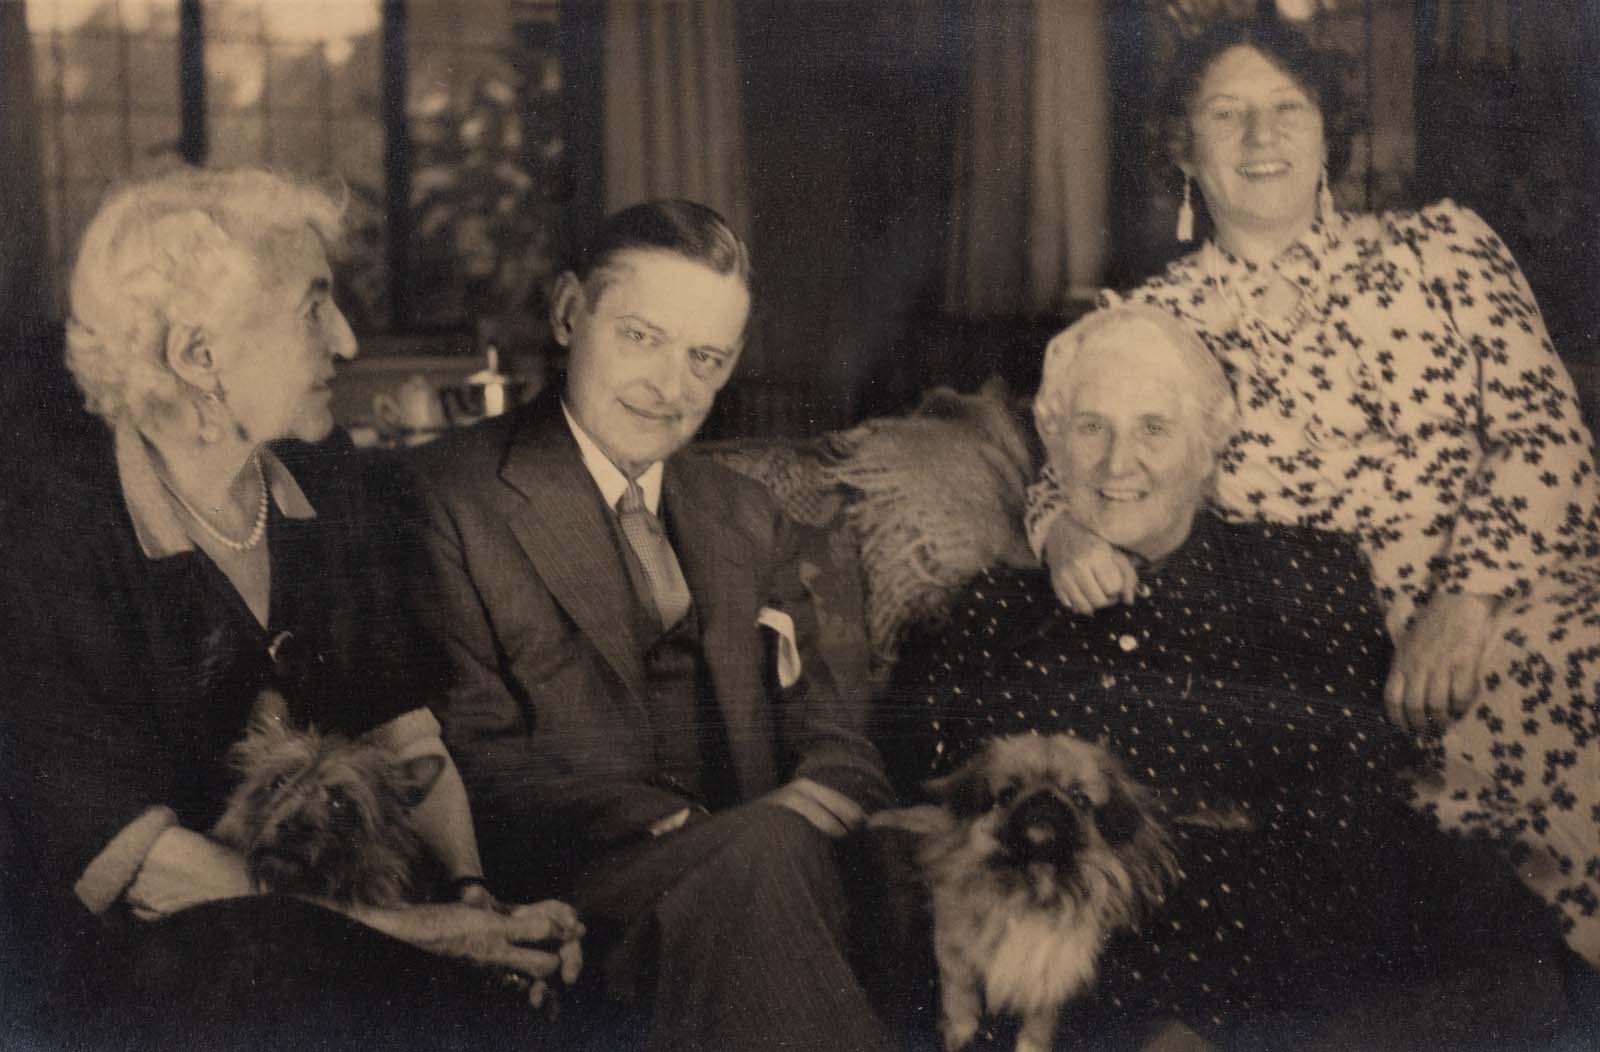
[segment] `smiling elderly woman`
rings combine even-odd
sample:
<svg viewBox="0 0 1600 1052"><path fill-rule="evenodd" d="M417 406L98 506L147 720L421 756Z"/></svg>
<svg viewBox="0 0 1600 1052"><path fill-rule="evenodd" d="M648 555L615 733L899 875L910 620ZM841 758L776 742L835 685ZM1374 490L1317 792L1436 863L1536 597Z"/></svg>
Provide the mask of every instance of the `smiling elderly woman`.
<svg viewBox="0 0 1600 1052"><path fill-rule="evenodd" d="M88 405L49 457L23 466L0 508L5 691L0 692L0 843L8 847L1 879L10 922L0 978L9 1021L45 1048L115 1039L120 1047L279 1047L307 1037L337 1048L330 1024L379 1047L440 1047L443 1020L466 1016L457 1038L526 1040L532 1013L460 956L546 975L555 959L514 945L548 935L551 917L446 904L410 909L332 909L296 899L254 894L242 857L208 837L238 776L228 759L261 697L282 697L294 722L385 743L402 755L445 752L427 704L439 674L400 600L419 583L384 563L363 520L362 474L340 448L311 446L331 433L329 384L336 360L355 355L355 338L332 297L327 248L339 235L340 207L323 193L262 172L183 172L115 192L88 227L73 277L66 361ZM461 780L446 756L445 773L412 818L454 877L481 874ZM22 1009L37 994L38 1016Z"/></svg>
<svg viewBox="0 0 1600 1052"><path fill-rule="evenodd" d="M1224 516L1337 530L1359 539L1396 649L1383 683L1388 715L1400 726L1437 732L1441 776L1419 784L1418 803L1451 829L1496 836L1513 847L1522 879L1563 912L1569 946L1588 961L1587 984L1600 982L1600 672L1600 474L1572 380L1552 345L1528 283L1503 243L1478 215L1448 200L1415 210L1363 215L1340 213L1328 188L1351 151L1339 56L1316 51L1294 30L1271 20L1220 24L1180 48L1160 115L1167 160L1182 180L1190 223L1180 222L1180 239L1211 235L1128 297L1161 308L1189 325L1228 371L1244 419L1223 459L1213 506ZM1127 593L1135 571L1107 540L1075 523L1048 472L1030 494L1029 534L1058 577L1063 600L1083 611Z"/></svg>
<svg viewBox="0 0 1600 1052"><path fill-rule="evenodd" d="M1407 733L1385 722L1379 694L1391 652L1378 604L1355 545L1339 535L1274 525L1225 523L1203 506L1236 414L1220 365L1186 327L1155 307L1127 306L1092 313L1056 339L1044 380L1038 423L1069 510L1139 562L1141 582L1135 600L1080 617L1057 601L1047 572L990 570L952 603L949 619L913 635L896 670L880 744L902 789L955 768L991 735L1066 731L1104 742L1182 818L1173 826L1184 880L1144 931L1110 947L1098 1002L1109 1020L1175 1018L1203 1033L1260 1026L1267 1011L1346 1012L1405 967L1458 966L1483 950L1450 945L1461 916L1511 916L1507 934L1472 933L1487 944L1558 945L1553 918L1509 877L1408 810L1401 776L1417 755ZM1451 874L1445 888L1425 884L1440 865ZM1299 1038L1280 1034L1264 1047L1300 1047Z"/></svg>

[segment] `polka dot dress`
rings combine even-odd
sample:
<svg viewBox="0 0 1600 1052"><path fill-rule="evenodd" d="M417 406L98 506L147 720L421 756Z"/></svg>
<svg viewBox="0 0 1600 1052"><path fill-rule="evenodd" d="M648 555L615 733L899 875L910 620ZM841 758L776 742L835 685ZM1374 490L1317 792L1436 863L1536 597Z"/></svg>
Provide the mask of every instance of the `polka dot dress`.
<svg viewBox="0 0 1600 1052"><path fill-rule="evenodd" d="M1505 598L1489 637L1485 679L1475 709L1445 732L1438 757L1445 777L1430 781L1414 803L1450 829L1493 835L1514 848L1529 886L1563 910L1570 945L1600 967L1600 498L1591 437L1581 421L1574 386L1549 340L1530 289L1504 245L1477 215L1446 201L1416 212L1336 217L1262 268L1208 244L1129 295L1169 311L1191 325L1226 368L1240 404L1241 426L1219 467L1217 507L1225 516L1343 531L1358 537L1394 639L1435 594L1463 591ZM1039 537L1062 507L1060 490L1049 470L1030 495L1030 536ZM1300 290L1300 304L1282 323L1265 320L1254 306L1282 281ZM1041 390L1037 411L1048 415L1061 393Z"/></svg>
<svg viewBox="0 0 1600 1052"><path fill-rule="evenodd" d="M1374 595L1355 547L1335 535L1300 529L1224 522L1202 513L1186 546L1144 577L1139 601L1082 619L1060 606L1044 573L996 569L978 576L941 623L920 628L907 643L886 701L890 723L880 742L894 777L904 789L955 768L993 735L1064 731L1103 742L1181 818L1172 827L1184 876L1164 909L1137 934L1115 941L1104 959L1097 1006L1112 1019L1175 1016L1198 1028L1220 1028L1262 1011L1344 998L1429 942L1406 888L1435 862L1420 855L1448 839L1406 807L1402 775L1421 757L1417 744L1385 721L1378 696L1391 652Z"/></svg>

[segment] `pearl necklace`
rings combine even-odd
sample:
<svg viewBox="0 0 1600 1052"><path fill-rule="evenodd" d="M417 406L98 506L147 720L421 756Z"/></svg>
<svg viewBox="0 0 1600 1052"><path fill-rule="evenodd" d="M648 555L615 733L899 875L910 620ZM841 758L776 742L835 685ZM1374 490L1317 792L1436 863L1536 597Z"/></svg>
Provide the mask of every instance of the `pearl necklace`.
<svg viewBox="0 0 1600 1052"><path fill-rule="evenodd" d="M251 531L243 540L235 540L227 536L187 501L165 477L158 475L162 484L188 515L213 539L230 551L241 554L257 547L262 541L268 520L269 502L268 489L259 450L252 457L258 483L259 496L255 519Z"/></svg>
<svg viewBox="0 0 1600 1052"><path fill-rule="evenodd" d="M1233 289L1231 279L1225 287L1219 264L1221 251L1213 241L1208 241L1203 251L1208 275L1219 296L1228 304L1234 315L1235 322L1242 334L1253 328L1283 343L1287 343L1290 337L1279 333L1294 334L1311 316L1314 310L1311 299L1305 290L1281 277L1299 295L1295 307L1284 317L1281 328L1270 323L1246 297Z"/></svg>

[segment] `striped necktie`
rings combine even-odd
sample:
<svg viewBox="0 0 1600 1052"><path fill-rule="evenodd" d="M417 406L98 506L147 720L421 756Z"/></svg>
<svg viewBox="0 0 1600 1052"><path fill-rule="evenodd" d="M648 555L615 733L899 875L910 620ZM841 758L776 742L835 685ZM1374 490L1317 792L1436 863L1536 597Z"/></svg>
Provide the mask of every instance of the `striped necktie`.
<svg viewBox="0 0 1600 1052"><path fill-rule="evenodd" d="M672 628L683 618L690 605L690 593L679 563L661 523L645 504L642 491L636 481L629 480L627 489L617 503L617 515L625 537L643 570L664 629Z"/></svg>

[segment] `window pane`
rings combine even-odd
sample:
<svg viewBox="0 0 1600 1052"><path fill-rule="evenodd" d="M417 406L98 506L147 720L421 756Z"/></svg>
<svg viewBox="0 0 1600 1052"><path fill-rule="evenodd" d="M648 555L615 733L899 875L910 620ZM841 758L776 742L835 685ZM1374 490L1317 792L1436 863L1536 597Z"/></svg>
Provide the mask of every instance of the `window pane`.
<svg viewBox="0 0 1600 1052"><path fill-rule="evenodd" d="M219 116L229 112L259 107L265 84L265 53L262 46L254 43L208 41L205 46L206 86L206 101L209 114Z"/></svg>
<svg viewBox="0 0 1600 1052"><path fill-rule="evenodd" d="M51 38L47 33L33 36L32 45L32 58L35 76L35 96L37 104L41 107L53 106L56 100L57 80L60 72Z"/></svg>
<svg viewBox="0 0 1600 1052"><path fill-rule="evenodd" d="M163 113L134 113L130 123L130 136L132 148L132 175L147 176L170 170L183 164L178 151L180 128L179 116L174 110Z"/></svg>
<svg viewBox="0 0 1600 1052"><path fill-rule="evenodd" d="M44 187L45 213L47 217L49 251L53 267L58 277L57 290L65 290L66 282L58 279L62 276L63 267L71 261L66 256L67 249L63 242L63 226L61 212L61 195L60 188L54 180L47 180Z"/></svg>
<svg viewBox="0 0 1600 1052"><path fill-rule="evenodd" d="M178 30L178 17L179 0L117 0L123 26L132 34L148 34L175 38Z"/></svg>
<svg viewBox="0 0 1600 1052"><path fill-rule="evenodd" d="M453 95L453 53L446 51L420 51L413 46L408 54L408 94L406 108L408 116L414 120L418 117L433 117L450 107Z"/></svg>
<svg viewBox="0 0 1600 1052"><path fill-rule="evenodd" d="M95 35L67 35L62 42L62 84L64 101L68 105L116 106L120 104L123 88L123 66L120 43L115 36Z"/></svg>
<svg viewBox="0 0 1600 1052"><path fill-rule="evenodd" d="M208 165L214 167L231 167L243 165L259 165L264 161L263 150L262 123L259 113L242 116L219 116L213 111L208 122Z"/></svg>
<svg viewBox="0 0 1600 1052"><path fill-rule="evenodd" d="M542 287L551 270L550 252L561 158L557 123L539 118L550 105L546 85L560 86L559 59L552 49L533 46L538 34L516 32L506 0L466 0L453 6L441 0L424 0L408 10L409 126L413 149L412 198L415 272L411 274L416 320L424 324L472 324L482 331L498 330L505 319L543 316ZM441 12L448 6L457 24L446 30ZM540 23L554 18L556 8L538 11Z"/></svg>
<svg viewBox="0 0 1600 1052"><path fill-rule="evenodd" d="M275 168L311 177L329 175L331 162L331 145L328 140L326 124L319 116L306 117L298 114L281 114L274 111L269 119L270 140L267 161Z"/></svg>
<svg viewBox="0 0 1600 1052"><path fill-rule="evenodd" d="M334 173L348 182L358 182L377 190L384 185L383 159L384 155L384 138L381 126L371 120L338 120L332 126L332 138Z"/></svg>
<svg viewBox="0 0 1600 1052"><path fill-rule="evenodd" d="M134 109L176 114L179 106L179 77L177 63L177 44L175 38L144 35L130 38L128 54L129 82L133 90L131 104Z"/></svg>
<svg viewBox="0 0 1600 1052"><path fill-rule="evenodd" d="M39 122L41 167L43 178L47 185L55 181L58 176L59 168L58 152L60 148L60 130L52 115L45 112Z"/></svg>
<svg viewBox="0 0 1600 1052"><path fill-rule="evenodd" d="M510 4L505 0L458 0L456 16L460 24L460 42L466 46L489 47L504 47L511 36Z"/></svg>
<svg viewBox="0 0 1600 1052"><path fill-rule="evenodd" d="M339 48L330 45L328 57L332 87L332 107L336 112L365 114L375 120L379 118L381 81L380 40L374 31L346 42L341 57Z"/></svg>
<svg viewBox="0 0 1600 1052"><path fill-rule="evenodd" d="M345 215L345 238L333 266L341 306L359 332L383 327L389 317L385 196L382 188L350 181L350 196Z"/></svg>
<svg viewBox="0 0 1600 1052"><path fill-rule="evenodd" d="M156 171L173 163L179 124L176 49L178 0L28 0L27 11L32 37L49 244L64 303L67 273L82 231L112 181Z"/></svg>
<svg viewBox="0 0 1600 1052"><path fill-rule="evenodd" d="M268 104L274 112L295 110L316 112L324 109L326 83L320 43L273 44L269 50Z"/></svg>
<svg viewBox="0 0 1600 1052"><path fill-rule="evenodd" d="M127 160L123 121L120 114L95 111L70 111L64 116L63 129L65 177L71 180L98 178L109 181L127 173Z"/></svg>
<svg viewBox="0 0 1600 1052"><path fill-rule="evenodd" d="M382 14L376 0L273 0L264 10L266 34L275 41L306 43L346 40L377 32Z"/></svg>
<svg viewBox="0 0 1600 1052"><path fill-rule="evenodd" d="M427 50L446 52L452 50L459 44L463 19L453 0L410 0L407 5L406 17L408 54L417 54Z"/></svg>
<svg viewBox="0 0 1600 1052"><path fill-rule="evenodd" d="M262 37L263 27L261 12L261 0L203 0L203 19L204 35L207 40L259 41Z"/></svg>
<svg viewBox="0 0 1600 1052"><path fill-rule="evenodd" d="M75 258L84 229L99 207L113 181L105 178L98 178L93 180L67 183L65 189L65 207L63 211L63 242L67 255L66 261L69 266Z"/></svg>

